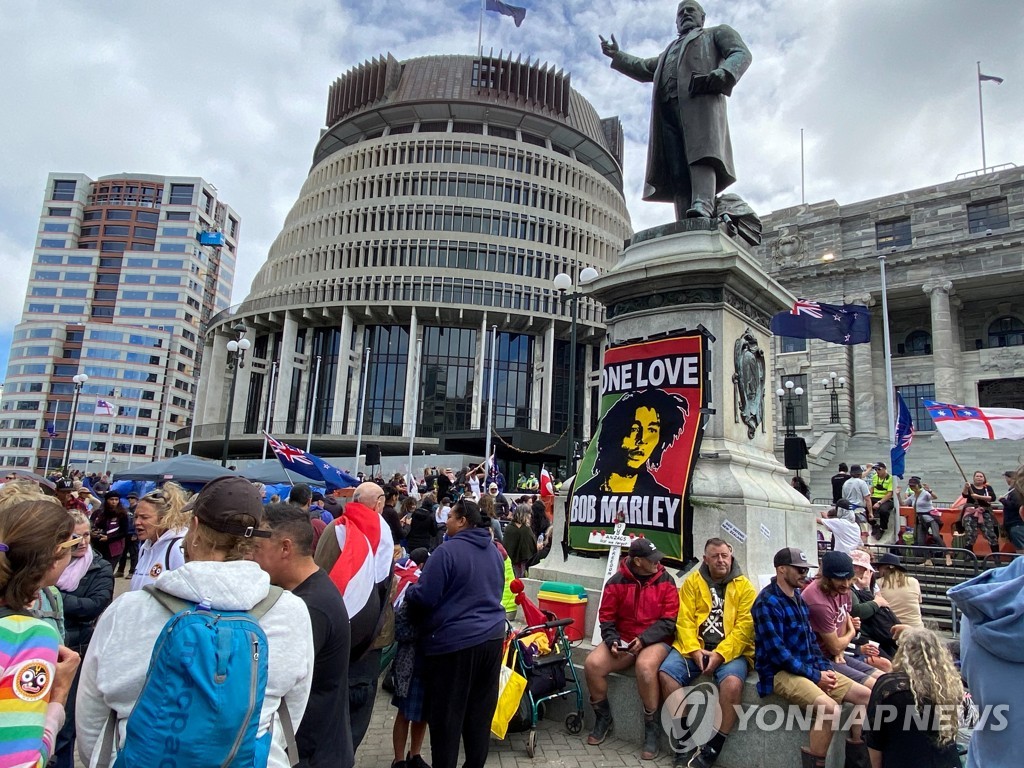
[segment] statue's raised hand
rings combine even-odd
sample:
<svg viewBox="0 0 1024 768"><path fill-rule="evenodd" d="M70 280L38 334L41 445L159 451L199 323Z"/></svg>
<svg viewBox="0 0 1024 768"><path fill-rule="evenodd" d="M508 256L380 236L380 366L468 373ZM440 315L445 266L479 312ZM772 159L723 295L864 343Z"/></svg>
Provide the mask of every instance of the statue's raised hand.
<svg viewBox="0 0 1024 768"><path fill-rule="evenodd" d="M613 33L609 42L603 36L599 35L599 38L601 42L602 53L606 56L612 58L620 49Z"/></svg>

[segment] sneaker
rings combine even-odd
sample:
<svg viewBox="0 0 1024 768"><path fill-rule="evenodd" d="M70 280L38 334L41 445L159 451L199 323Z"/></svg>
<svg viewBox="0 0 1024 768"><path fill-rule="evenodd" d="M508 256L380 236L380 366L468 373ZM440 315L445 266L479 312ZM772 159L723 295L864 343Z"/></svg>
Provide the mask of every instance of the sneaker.
<svg viewBox="0 0 1024 768"><path fill-rule="evenodd" d="M391 764L391 768L407 768L407 762L404 760L394 760Z"/></svg>
<svg viewBox="0 0 1024 768"><path fill-rule="evenodd" d="M427 764L420 754L412 755L408 753L405 762L405 768L431 768L430 764Z"/></svg>
<svg viewBox="0 0 1024 768"><path fill-rule="evenodd" d="M706 743L690 760L688 764L688 768L711 768L714 764L719 756L719 752Z"/></svg>

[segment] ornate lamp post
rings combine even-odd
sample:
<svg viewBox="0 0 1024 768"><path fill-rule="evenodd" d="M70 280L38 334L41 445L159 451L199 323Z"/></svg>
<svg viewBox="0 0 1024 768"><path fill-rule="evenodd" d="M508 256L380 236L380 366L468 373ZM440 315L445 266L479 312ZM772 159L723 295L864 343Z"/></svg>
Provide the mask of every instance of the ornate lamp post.
<svg viewBox="0 0 1024 768"><path fill-rule="evenodd" d="M232 371L232 375L227 410L221 464L226 467L229 451L229 446L235 394L239 369L243 368L245 353L251 346L251 342L244 337L248 328L240 321L231 329L238 334L238 338L228 341L226 345L229 354L227 363L228 369Z"/></svg>
<svg viewBox="0 0 1024 768"><path fill-rule="evenodd" d="M84 384L89 380L89 375L82 373L76 374L72 379L74 383L74 392L71 411L69 418L69 427L67 435L63 458L63 466L65 471L69 470L71 455L71 449L77 418L77 411L81 390Z"/></svg>
<svg viewBox="0 0 1024 768"><path fill-rule="evenodd" d="M829 392L830 400L830 424L840 424L839 401L838 390L843 389L846 382L845 377L839 376L833 371L828 374L828 377L821 379L822 386Z"/></svg>
<svg viewBox="0 0 1024 768"><path fill-rule="evenodd" d="M560 294L561 300L571 300L571 326L569 360L569 390L568 401L567 456L566 454L568 476L574 476L576 468L575 429L576 359L578 309L578 300L583 294L581 290L569 291L574 287L571 276L565 273L558 273L553 280L553 286ZM591 282L599 276L598 270L587 266L579 274L579 283L580 287Z"/></svg>
<svg viewBox="0 0 1024 768"><path fill-rule="evenodd" d="M796 437L795 410L794 404L804 393L803 387L795 387L793 380L786 380L783 387L777 388L776 393L784 409L785 438Z"/></svg>

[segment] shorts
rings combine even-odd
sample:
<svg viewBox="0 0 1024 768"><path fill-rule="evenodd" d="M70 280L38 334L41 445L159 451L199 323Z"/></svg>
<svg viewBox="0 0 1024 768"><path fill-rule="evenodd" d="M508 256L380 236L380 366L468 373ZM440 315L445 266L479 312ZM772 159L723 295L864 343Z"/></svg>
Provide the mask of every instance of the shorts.
<svg viewBox="0 0 1024 768"><path fill-rule="evenodd" d="M836 686L830 691L826 693L808 678L794 675L786 671L781 670L774 675L774 692L792 703L804 706L812 706L817 698L823 694L828 696L838 703L842 702L854 684L854 681L842 674L836 673L837 681Z"/></svg>
<svg viewBox="0 0 1024 768"><path fill-rule="evenodd" d="M1006 529L1007 536L1016 550L1024 550L1024 524L1017 524Z"/></svg>
<svg viewBox="0 0 1024 768"><path fill-rule="evenodd" d="M658 670L666 674L682 686L686 686L704 673L689 656L684 656L672 647ZM741 656L731 661L724 663L717 668L713 675L716 684L720 685L726 677L733 676L745 680L748 673L748 664L746 658Z"/></svg>
<svg viewBox="0 0 1024 768"><path fill-rule="evenodd" d="M424 711L425 687L421 674L415 673L411 677L407 696L400 698L394 695L391 702L409 722L426 722Z"/></svg>
<svg viewBox="0 0 1024 768"><path fill-rule="evenodd" d="M845 655L843 663L832 662L832 669L836 672L845 676L857 683L864 684L866 680L880 671L864 662L849 655Z"/></svg>

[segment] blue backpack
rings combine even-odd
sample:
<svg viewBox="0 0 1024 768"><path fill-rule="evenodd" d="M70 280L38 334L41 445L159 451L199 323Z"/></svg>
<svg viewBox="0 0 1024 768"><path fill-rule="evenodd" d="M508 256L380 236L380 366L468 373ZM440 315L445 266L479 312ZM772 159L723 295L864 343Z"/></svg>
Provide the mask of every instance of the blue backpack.
<svg viewBox="0 0 1024 768"><path fill-rule="evenodd" d="M268 596L249 611L222 611L180 600L148 585L144 589L173 614L156 640L143 688L126 722L126 736L113 764L114 768L211 768L266 768L274 729L256 739L268 676L268 645L266 636L258 621L277 601L283 590L271 586ZM99 766L108 766L117 731L117 715L112 712L102 739ZM294 733L284 699L277 712L286 736L291 764L299 762Z"/></svg>

